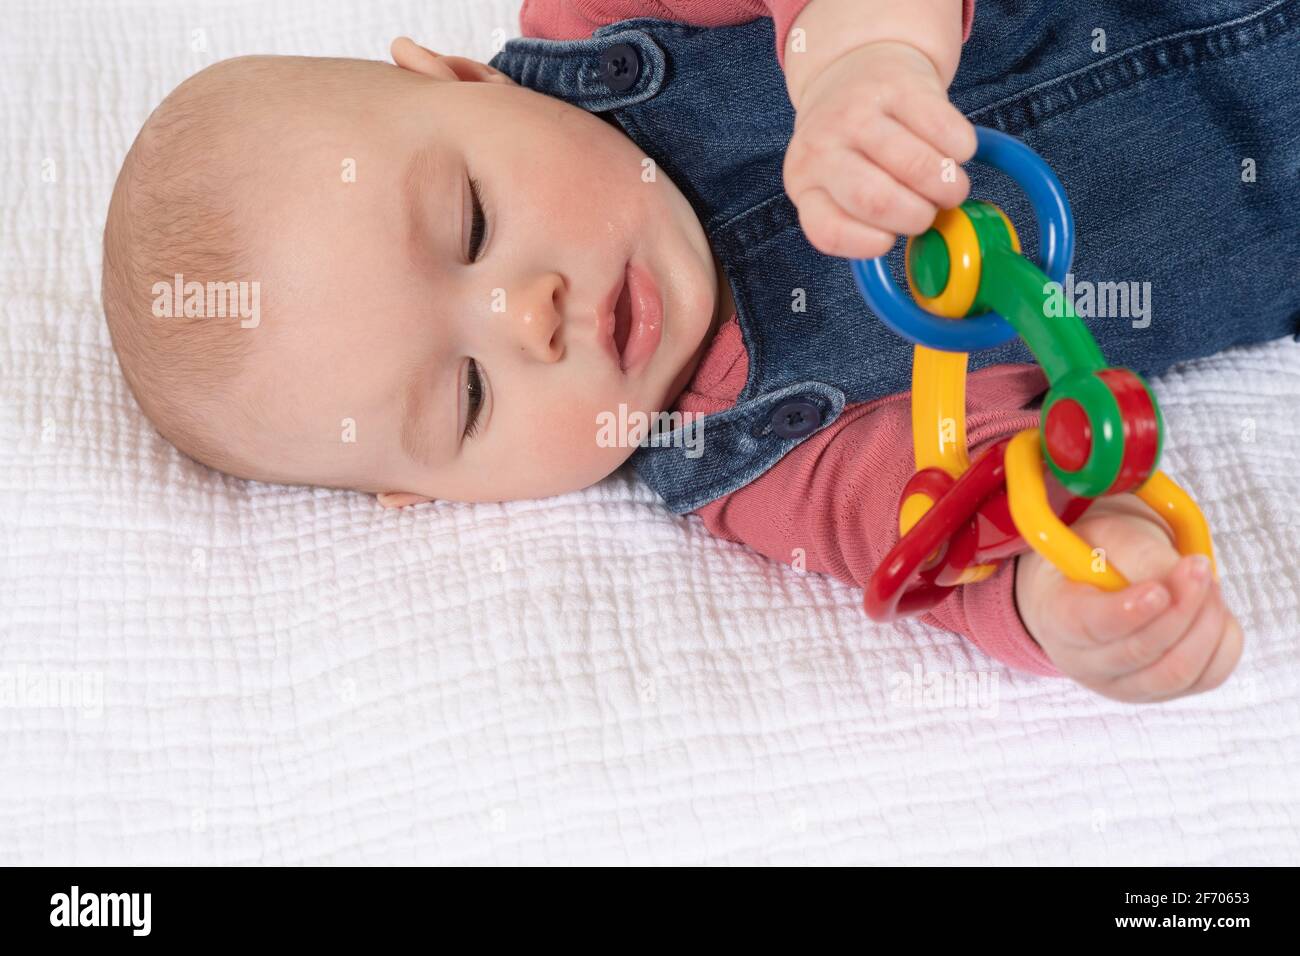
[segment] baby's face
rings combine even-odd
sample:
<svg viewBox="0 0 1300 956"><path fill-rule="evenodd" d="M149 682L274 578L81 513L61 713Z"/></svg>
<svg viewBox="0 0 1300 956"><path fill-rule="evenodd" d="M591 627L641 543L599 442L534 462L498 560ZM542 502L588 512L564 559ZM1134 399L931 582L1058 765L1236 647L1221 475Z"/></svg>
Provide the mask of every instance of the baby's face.
<svg viewBox="0 0 1300 956"><path fill-rule="evenodd" d="M482 64L432 54L398 42L393 51L400 65L366 78L365 92L345 102L316 98L297 116L286 117L282 139L250 161L248 202L259 217L255 261L263 263L263 322L242 333L259 336L249 368L248 394L263 422L248 451L298 480L466 501L538 497L586 487L615 470L635 449L597 441L599 414L667 409L686 383L730 298L725 280L690 203L625 134L590 113L519 86ZM483 217L478 212L470 178L476 181Z"/></svg>

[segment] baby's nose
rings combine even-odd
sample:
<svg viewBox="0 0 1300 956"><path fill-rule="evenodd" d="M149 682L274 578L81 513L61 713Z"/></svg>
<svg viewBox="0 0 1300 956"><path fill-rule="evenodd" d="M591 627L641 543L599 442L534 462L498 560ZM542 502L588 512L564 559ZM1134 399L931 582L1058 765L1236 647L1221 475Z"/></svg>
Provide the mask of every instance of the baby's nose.
<svg viewBox="0 0 1300 956"><path fill-rule="evenodd" d="M553 308L527 308L516 318L515 331L519 346L533 358L540 362L551 363L558 361L564 354L563 331L563 323L560 314Z"/></svg>

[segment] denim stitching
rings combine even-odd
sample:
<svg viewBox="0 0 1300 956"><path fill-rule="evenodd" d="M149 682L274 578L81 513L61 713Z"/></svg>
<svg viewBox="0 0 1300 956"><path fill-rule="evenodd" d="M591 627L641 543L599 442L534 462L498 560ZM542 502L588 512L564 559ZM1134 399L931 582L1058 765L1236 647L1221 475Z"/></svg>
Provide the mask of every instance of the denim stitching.
<svg viewBox="0 0 1300 956"><path fill-rule="evenodd" d="M1013 134L1030 129L1085 104L1133 87L1144 81L1172 75L1205 63L1225 60L1257 48L1295 29L1300 23L1296 0L1280 0L1267 8L1221 24L1184 31L1152 39L1103 59L966 113L969 120Z"/></svg>

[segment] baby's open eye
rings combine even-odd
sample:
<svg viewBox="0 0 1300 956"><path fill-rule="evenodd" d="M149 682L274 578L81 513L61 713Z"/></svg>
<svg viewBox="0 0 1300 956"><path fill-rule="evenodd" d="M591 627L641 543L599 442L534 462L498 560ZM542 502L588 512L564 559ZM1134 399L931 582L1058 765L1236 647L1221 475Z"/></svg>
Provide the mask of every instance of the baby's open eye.
<svg viewBox="0 0 1300 956"><path fill-rule="evenodd" d="M483 402L483 388L478 366L474 359L469 359L466 378L466 403L467 407L466 422L463 438L468 439L475 434L477 426L479 413Z"/></svg>

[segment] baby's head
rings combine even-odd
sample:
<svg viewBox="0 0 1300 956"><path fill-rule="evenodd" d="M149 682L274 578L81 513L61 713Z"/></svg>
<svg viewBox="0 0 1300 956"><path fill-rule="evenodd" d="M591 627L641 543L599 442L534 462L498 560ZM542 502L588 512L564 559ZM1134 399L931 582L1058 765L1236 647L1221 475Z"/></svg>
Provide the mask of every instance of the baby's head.
<svg viewBox="0 0 1300 956"><path fill-rule="evenodd" d="M257 56L218 62L179 85L148 118L123 163L108 212L104 243L103 304L120 365L143 411L165 438L199 462L243 478L374 491L389 505L432 497L474 501L546 496L588 486L614 471L634 449L597 441L601 412L665 410L684 387L719 319L727 285L696 215L677 187L615 126L574 106L519 86L484 63L434 53L403 38L392 45L396 66L367 60ZM630 266L632 293L657 286L643 307L621 289Z"/></svg>

